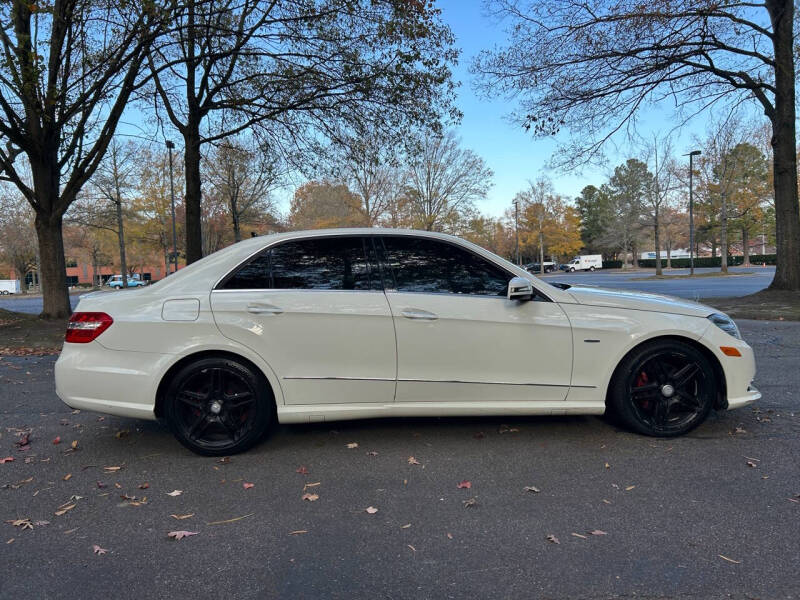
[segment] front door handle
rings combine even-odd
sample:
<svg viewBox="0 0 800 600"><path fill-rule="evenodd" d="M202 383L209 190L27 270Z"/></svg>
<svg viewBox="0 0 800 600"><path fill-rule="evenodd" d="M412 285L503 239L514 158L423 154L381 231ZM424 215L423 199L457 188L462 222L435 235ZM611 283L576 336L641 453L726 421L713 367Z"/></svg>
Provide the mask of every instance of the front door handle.
<svg viewBox="0 0 800 600"><path fill-rule="evenodd" d="M434 313L420 309L413 308L409 308L402 311L401 313L405 318L419 320L423 320L434 321L438 319L438 315Z"/></svg>
<svg viewBox="0 0 800 600"><path fill-rule="evenodd" d="M269 304L248 304L247 309L248 312L254 314L273 314L278 315L283 313L282 309L276 306Z"/></svg>

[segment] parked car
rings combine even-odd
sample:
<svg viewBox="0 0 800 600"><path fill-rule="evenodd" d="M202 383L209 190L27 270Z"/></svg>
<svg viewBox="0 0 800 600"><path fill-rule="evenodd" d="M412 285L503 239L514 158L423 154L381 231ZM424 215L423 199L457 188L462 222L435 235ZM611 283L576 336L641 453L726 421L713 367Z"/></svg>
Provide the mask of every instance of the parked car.
<svg viewBox="0 0 800 600"><path fill-rule="evenodd" d="M560 268L565 271L572 272L583 270L593 271L602 268L602 255L580 255L582 256L577 256L567 263L561 266Z"/></svg>
<svg viewBox="0 0 800 600"><path fill-rule="evenodd" d="M0 280L0 295L19 294L21 291L21 287L20 282L17 278L12 280Z"/></svg>
<svg viewBox="0 0 800 600"><path fill-rule="evenodd" d="M127 277L127 287L132 288L146 286L147 282L141 279L140 274L136 274ZM123 280L121 275L114 275L107 280L107 285L115 289L121 289L123 286Z"/></svg>
<svg viewBox="0 0 800 600"><path fill-rule="evenodd" d="M541 272L540 262L527 263L524 267L528 272L536 274ZM550 273L556 270L558 266L555 262L549 261L545 261L543 264L545 273Z"/></svg>
<svg viewBox="0 0 800 600"><path fill-rule="evenodd" d="M761 397L751 383L755 373L754 354L729 317L701 304L668 296L545 283L519 267L471 243L445 234L364 228L283 233L248 239L208 256L153 285L123 294L94 293L82 296L68 326L62 352L55 366L56 392L69 407L143 419L164 419L181 444L202 455L225 455L244 450L258 442L272 422L301 423L377 417L600 414L609 411L634 431L655 436L683 435L704 421L711 410L742 407Z"/></svg>

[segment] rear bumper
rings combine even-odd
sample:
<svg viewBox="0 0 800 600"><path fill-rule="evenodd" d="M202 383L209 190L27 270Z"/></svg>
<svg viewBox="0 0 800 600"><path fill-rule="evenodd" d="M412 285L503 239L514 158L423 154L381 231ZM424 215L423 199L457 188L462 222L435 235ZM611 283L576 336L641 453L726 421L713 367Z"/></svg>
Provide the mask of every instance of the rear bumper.
<svg viewBox="0 0 800 600"><path fill-rule="evenodd" d="M57 395L64 403L73 408L127 417L154 420L155 396L159 379L159 375L171 359L171 355L150 353L109 350L94 340L87 344L75 344L65 343L54 370Z"/></svg>

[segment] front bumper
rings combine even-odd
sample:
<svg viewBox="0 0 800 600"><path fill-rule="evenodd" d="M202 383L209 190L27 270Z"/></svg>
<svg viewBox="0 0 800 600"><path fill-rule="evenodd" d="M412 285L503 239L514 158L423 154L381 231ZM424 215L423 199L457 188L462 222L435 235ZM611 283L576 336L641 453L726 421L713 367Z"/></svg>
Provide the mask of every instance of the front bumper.
<svg viewBox="0 0 800 600"><path fill-rule="evenodd" d="M723 369L725 380L726 397L722 402L722 408L733 409L748 405L761 398L761 393L751 384L756 374L756 364L753 350L745 341L734 338L712 324L707 330L701 339L714 353ZM737 348L741 356L729 356L721 351L721 347Z"/></svg>
<svg viewBox="0 0 800 600"><path fill-rule="evenodd" d="M87 344L77 344L65 343L54 369L56 392L60 399L70 407L126 417L154 420L155 396L160 375L172 357L164 354L110 350L94 341Z"/></svg>

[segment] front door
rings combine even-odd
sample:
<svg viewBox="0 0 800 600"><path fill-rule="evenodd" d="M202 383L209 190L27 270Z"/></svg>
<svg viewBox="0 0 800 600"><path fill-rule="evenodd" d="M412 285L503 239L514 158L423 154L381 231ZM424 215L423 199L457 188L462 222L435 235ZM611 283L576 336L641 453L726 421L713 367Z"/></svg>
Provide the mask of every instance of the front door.
<svg viewBox="0 0 800 600"><path fill-rule="evenodd" d="M569 389L572 365L572 339L569 321L560 307L541 296L532 301L510 301L506 297L508 283L514 275L476 253L455 244L434 239L408 236L376 237L376 244L382 254L388 297L394 319L397 339L398 365L397 402L563 401Z"/></svg>
<svg viewBox="0 0 800 600"><path fill-rule="evenodd" d="M214 318L222 334L247 346L262 356L279 378L287 404L326 404L362 402L388 403L394 400L396 369L395 337L391 313L374 260L368 257L363 237L317 237L280 243L261 253L221 283L210 295Z"/></svg>

